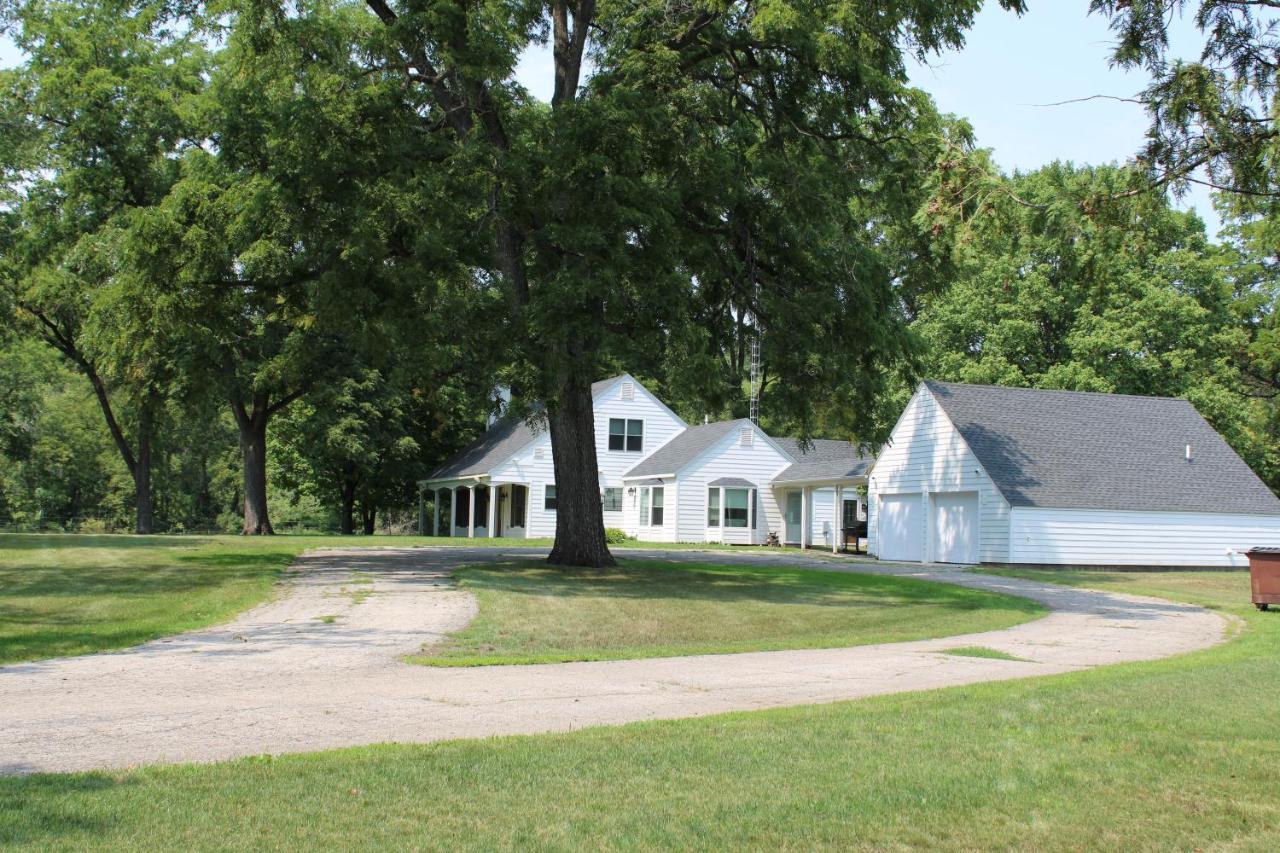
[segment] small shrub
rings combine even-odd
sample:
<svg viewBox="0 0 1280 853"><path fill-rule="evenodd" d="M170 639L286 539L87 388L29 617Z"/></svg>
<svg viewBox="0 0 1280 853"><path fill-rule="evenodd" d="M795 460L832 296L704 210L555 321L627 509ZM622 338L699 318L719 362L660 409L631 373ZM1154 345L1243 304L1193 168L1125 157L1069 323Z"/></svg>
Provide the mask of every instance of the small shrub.
<svg viewBox="0 0 1280 853"><path fill-rule="evenodd" d="M626 532L621 529L612 527L605 530L606 540L607 544L620 544L631 541L632 537L628 536Z"/></svg>
<svg viewBox="0 0 1280 853"><path fill-rule="evenodd" d="M113 532L113 527L109 522L103 519L95 518L85 518L80 521L76 527L77 532L87 534L105 534Z"/></svg>

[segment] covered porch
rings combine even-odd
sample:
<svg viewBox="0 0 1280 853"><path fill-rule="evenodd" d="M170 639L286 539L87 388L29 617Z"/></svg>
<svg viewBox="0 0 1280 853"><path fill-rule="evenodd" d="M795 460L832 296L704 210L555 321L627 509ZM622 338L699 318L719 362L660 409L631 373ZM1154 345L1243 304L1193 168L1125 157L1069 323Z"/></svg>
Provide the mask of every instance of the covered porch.
<svg viewBox="0 0 1280 853"><path fill-rule="evenodd" d="M775 480L770 485L783 519L780 544L803 548L817 547L828 548L835 554L846 550L861 554L866 543L867 507L865 474L834 477L817 477L798 479Z"/></svg>
<svg viewBox="0 0 1280 853"><path fill-rule="evenodd" d="M526 538L528 526L529 487L527 483L508 482L491 482L487 476L419 483L419 531L421 535L475 538Z"/></svg>

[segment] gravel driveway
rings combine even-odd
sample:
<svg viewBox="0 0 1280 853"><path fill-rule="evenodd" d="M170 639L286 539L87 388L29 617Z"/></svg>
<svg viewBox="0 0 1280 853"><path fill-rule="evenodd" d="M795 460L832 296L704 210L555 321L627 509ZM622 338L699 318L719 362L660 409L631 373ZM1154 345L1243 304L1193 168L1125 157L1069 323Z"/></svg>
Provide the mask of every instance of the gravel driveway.
<svg viewBox="0 0 1280 853"><path fill-rule="evenodd" d="M473 668L429 668L403 664L397 659L467 624L477 611L472 597L452 587L448 576L456 565L546 553L528 549L440 548L318 551L299 558L283 596L224 625L161 640L123 651L0 667L0 774L82 770L161 762L205 762L263 753L280 753L384 742L424 742L456 738L571 730L586 726L835 701L897 692L1058 673L1111 663L1152 659L1203 648L1222 641L1228 622L1214 613L1188 605L929 567L858 563L846 570L897 574L1016 594L1042 602L1054 611L1044 618L1008 629L936 640L837 649L781 651L639 660ZM802 555L758 557L750 553L630 552L665 559L724 563L752 561L839 568L845 565ZM1024 662L941 655L942 649L978 644L1011 653Z"/></svg>

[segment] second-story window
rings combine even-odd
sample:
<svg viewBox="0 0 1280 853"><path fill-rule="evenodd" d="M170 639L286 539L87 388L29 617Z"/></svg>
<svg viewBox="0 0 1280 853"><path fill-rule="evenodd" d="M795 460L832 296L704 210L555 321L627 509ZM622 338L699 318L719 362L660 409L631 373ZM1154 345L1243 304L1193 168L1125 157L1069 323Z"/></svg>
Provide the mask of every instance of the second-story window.
<svg viewBox="0 0 1280 853"><path fill-rule="evenodd" d="M644 421L639 419L632 419L610 418L609 427L608 450L613 451L620 451L643 452L643 439Z"/></svg>

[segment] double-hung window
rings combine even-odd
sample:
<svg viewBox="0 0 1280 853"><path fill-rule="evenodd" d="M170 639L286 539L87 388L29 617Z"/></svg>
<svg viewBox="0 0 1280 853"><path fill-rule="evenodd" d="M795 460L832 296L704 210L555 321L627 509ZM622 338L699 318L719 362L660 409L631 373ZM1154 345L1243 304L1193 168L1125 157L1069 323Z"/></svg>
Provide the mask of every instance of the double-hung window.
<svg viewBox="0 0 1280 853"><path fill-rule="evenodd" d="M658 527L663 526L664 520L664 487L653 487L652 492L651 525Z"/></svg>
<svg viewBox="0 0 1280 853"><path fill-rule="evenodd" d="M720 488L711 486L708 490L707 515L707 526L712 527L720 527Z"/></svg>
<svg viewBox="0 0 1280 853"><path fill-rule="evenodd" d="M660 486L653 487L642 487L640 491L640 505L639 522L641 527L654 526L660 527L664 525L664 488Z"/></svg>
<svg viewBox="0 0 1280 853"><path fill-rule="evenodd" d="M643 452L643 442L644 420L638 419L610 418L609 425L608 450L613 451Z"/></svg>
<svg viewBox="0 0 1280 853"><path fill-rule="evenodd" d="M558 506L556 491L556 486L553 484L547 484L544 488L544 511L555 511Z"/></svg>

